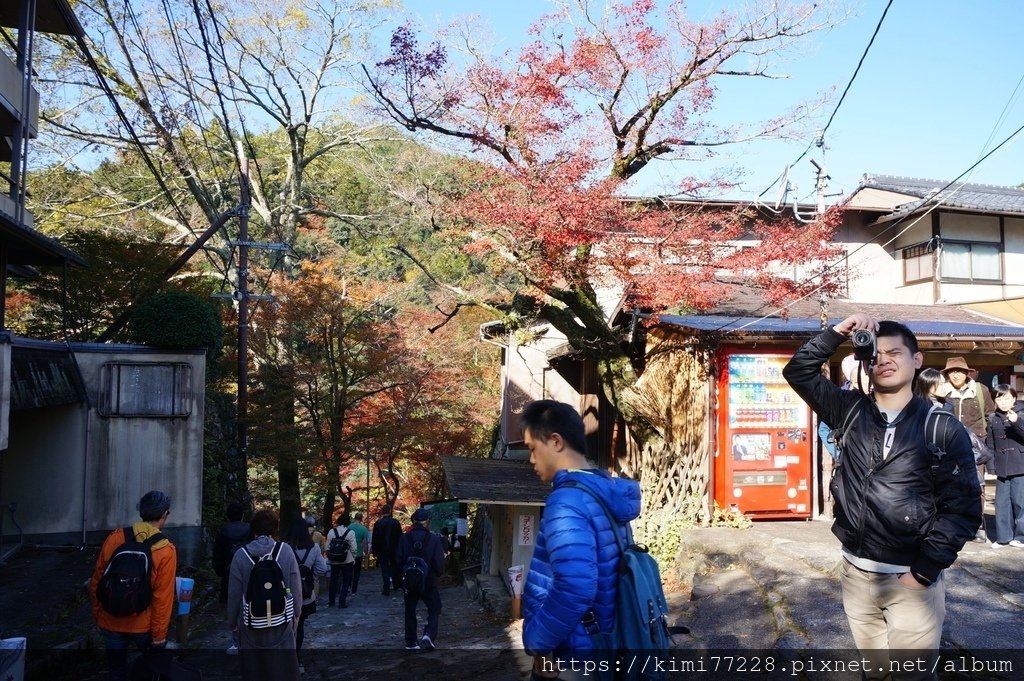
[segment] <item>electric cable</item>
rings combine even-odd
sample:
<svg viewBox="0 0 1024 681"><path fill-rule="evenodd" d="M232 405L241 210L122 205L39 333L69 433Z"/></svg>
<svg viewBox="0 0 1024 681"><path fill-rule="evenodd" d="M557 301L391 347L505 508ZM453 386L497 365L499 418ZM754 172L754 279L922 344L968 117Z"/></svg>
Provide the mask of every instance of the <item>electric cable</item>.
<svg viewBox="0 0 1024 681"><path fill-rule="evenodd" d="M221 59L228 74L229 81L229 85L233 90L237 90L229 68L227 66L228 63L225 44L220 30L220 26L214 14L210 0L205 0L210 15L218 45ZM237 97L233 97L232 100L238 117L240 129L248 151L254 152L255 146L252 141L247 130L245 116L241 108ZM265 187L265 183L262 173L262 169L260 163L254 163L256 174L261 187Z"/></svg>
<svg viewBox="0 0 1024 681"><path fill-rule="evenodd" d="M816 136L823 141L825 133L831 125L858 75L890 9L894 0L889 0L863 52L851 77L843 91L825 126ZM803 151L788 167L794 166L805 157L812 147L816 144L816 140L812 140ZM758 195L759 199L774 187L777 182L786 174L784 170L768 187Z"/></svg>
<svg viewBox="0 0 1024 681"><path fill-rule="evenodd" d="M140 50L144 56L159 95L168 111L172 111L177 108L172 102L165 86L158 67L149 47L148 41L143 32L132 5L131 0L124 0L125 11L139 39L139 44L135 47ZM178 141L176 145L182 149L190 166L188 170L206 194L205 199L212 210L214 204L213 199L206 190L205 185L199 173L199 166L179 127L175 132ZM180 62L184 74L186 69L184 62ZM172 35L174 34L174 25L169 25ZM212 166L216 171L216 163ZM126 43L129 38L125 35Z"/></svg>
<svg viewBox="0 0 1024 681"><path fill-rule="evenodd" d="M230 177L220 174L220 167L206 134L206 117L201 114L196 103L199 99L194 88L193 79L191 75L191 68L187 66L176 21L167 0L161 0L162 5L169 29L177 60L182 69L183 82L196 123L200 128L197 132L202 140L220 190L226 185Z"/></svg>
<svg viewBox="0 0 1024 681"><path fill-rule="evenodd" d="M965 186L966 182L945 196L944 192L958 182L1024 130L1024 125L1021 125L994 148L982 156L955 178L947 183L930 197L923 198L904 210L905 214L896 220L877 236L881 236L894 229L909 218L913 212L933 199L937 199L929 209L880 246L884 248L892 243L921 220L954 196ZM802 296L764 316L760 317L732 330L738 331L776 315L821 290L825 285L820 285ZM876 241L872 240L864 243L848 253L844 254L839 260L826 266L819 272L810 276L806 281L809 283L823 276L837 267L845 260ZM730 320L710 332L715 333L721 331L742 317L734 317ZM769 306L763 304L754 314Z"/></svg>
<svg viewBox="0 0 1024 681"><path fill-rule="evenodd" d="M120 122L125 128L139 152L145 164L156 181L178 218L182 226L186 229L196 238L198 237L183 209L159 172L146 147L140 139L134 127L113 91L91 51L84 37L84 31L76 31L73 37L88 65L96 77L101 89L111 103ZM219 269L208 253L205 254L215 268ZM131 63L131 55L126 55L127 60ZM76 19L73 25L78 25Z"/></svg>

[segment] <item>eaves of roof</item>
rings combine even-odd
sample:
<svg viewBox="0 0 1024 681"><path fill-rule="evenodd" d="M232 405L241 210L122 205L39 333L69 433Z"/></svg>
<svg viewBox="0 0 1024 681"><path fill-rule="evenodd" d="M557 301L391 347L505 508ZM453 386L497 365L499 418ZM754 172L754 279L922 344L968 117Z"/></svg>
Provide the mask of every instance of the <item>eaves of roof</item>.
<svg viewBox="0 0 1024 681"><path fill-rule="evenodd" d="M954 183L947 188L950 183L946 181L883 175L865 175L855 192L864 189L877 189L906 195L917 199L901 207L897 212L902 213L910 212L934 203L940 203L945 207L986 212L1010 214L1024 214L1024 188L968 183Z"/></svg>
<svg viewBox="0 0 1024 681"><path fill-rule="evenodd" d="M701 315L660 315L659 323L706 332L712 332L736 337L769 335L781 338L804 338L821 330L819 319L767 317L752 317L705 314ZM908 319L900 318L920 339L992 340L1024 340L1024 326L944 321L924 319ZM829 325L839 324L843 318L829 318Z"/></svg>
<svg viewBox="0 0 1024 681"><path fill-rule="evenodd" d="M81 26L66 0L37 0L36 7L35 31L45 33L51 33L75 36L84 36L84 32ZM0 3L0 26L11 28L17 28L20 23L20 12L22 3L8 0Z"/></svg>
<svg viewBox="0 0 1024 681"><path fill-rule="evenodd" d="M66 264L80 266L89 266L82 257L61 245L58 241L32 228L18 224L0 211L0 242L7 251L9 264L27 266L58 266Z"/></svg>
<svg viewBox="0 0 1024 681"><path fill-rule="evenodd" d="M529 463L524 461L459 457L442 457L441 462L451 494L461 502L468 503L510 505L543 505L551 490L550 485L540 481Z"/></svg>

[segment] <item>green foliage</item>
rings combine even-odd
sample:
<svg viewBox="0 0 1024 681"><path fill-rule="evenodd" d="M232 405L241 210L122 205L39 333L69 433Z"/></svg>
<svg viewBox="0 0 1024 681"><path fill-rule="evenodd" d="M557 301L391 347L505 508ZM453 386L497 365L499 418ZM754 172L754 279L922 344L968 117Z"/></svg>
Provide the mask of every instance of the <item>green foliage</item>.
<svg viewBox="0 0 1024 681"><path fill-rule="evenodd" d="M675 513L668 509L659 509L642 516L633 522L634 537L638 543L646 545L651 554L658 563L663 573L674 563L679 553L682 542L682 534L684 530L694 526L693 518L694 514L690 512L681 512Z"/></svg>
<svg viewBox="0 0 1024 681"><path fill-rule="evenodd" d="M723 509L715 501L710 525L714 527L730 527L740 529L746 529L752 526L752 520L737 509L727 508Z"/></svg>
<svg viewBox="0 0 1024 681"><path fill-rule="evenodd" d="M84 228L69 230L62 235L60 243L85 258L88 268L73 267L66 269L54 267L39 268L40 277L19 281L12 286L8 299L12 303L10 326L19 333L49 339L64 340L64 322L70 340L93 341L136 297L162 279L162 273L177 253L177 249L164 244L140 240L129 235ZM63 293L66 276L67 296Z"/></svg>
<svg viewBox="0 0 1024 681"><path fill-rule="evenodd" d="M207 348L209 360L215 360L219 354L223 343L223 328L219 314L209 302L191 293L176 291L169 291L154 295L136 306L129 322L128 335L131 342L167 348L180 349Z"/></svg>

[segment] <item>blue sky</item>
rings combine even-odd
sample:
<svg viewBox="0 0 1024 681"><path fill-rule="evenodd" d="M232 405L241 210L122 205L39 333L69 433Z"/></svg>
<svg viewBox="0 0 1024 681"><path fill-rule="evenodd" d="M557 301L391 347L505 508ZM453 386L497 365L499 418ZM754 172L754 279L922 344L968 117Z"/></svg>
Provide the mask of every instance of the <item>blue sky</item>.
<svg viewBox="0 0 1024 681"><path fill-rule="evenodd" d="M866 173L952 180L1024 123L1024 46L1020 30L1024 23L1024 2L1015 0L895 0L863 66L828 131L824 153L816 148L789 172L802 199L812 193L814 170L807 158L823 163L831 177L828 193L849 193ZM774 71L790 77L761 86L748 85L721 92L716 111L725 119L748 116L766 119L805 99L834 87L834 96L813 127L823 127L852 74L885 7L887 0L862 0L851 7L852 16L835 29L808 38L800 58L778 65ZM429 30L460 15L479 14L496 36L495 53L517 48L525 38L527 26L553 6L545 0L406 0L405 9ZM759 194L807 147L810 140L753 143L724 152L715 162L723 167L737 165L746 171L741 190L730 190L728 197L742 198ZM1024 184L1024 136L1023 132L975 169L970 182L1003 185ZM701 164L658 162L642 171L630 193L653 193L670 189L677 178L703 172ZM731 5L717 0L692 0L687 3L693 13ZM764 198L774 200L778 190L773 188Z"/></svg>

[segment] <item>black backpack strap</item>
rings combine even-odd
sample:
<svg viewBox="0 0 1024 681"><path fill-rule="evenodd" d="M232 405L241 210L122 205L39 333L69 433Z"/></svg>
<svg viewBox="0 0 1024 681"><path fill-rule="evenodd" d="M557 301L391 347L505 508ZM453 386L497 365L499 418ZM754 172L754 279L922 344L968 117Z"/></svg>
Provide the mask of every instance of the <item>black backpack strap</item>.
<svg viewBox="0 0 1024 681"><path fill-rule="evenodd" d="M858 398L849 406L845 414L842 425L838 428L834 428L831 432L832 440L836 447L836 455L834 458L837 466L841 464L843 445L843 441L849 429L857 419L862 409L863 404L863 400Z"/></svg>
<svg viewBox="0 0 1024 681"><path fill-rule="evenodd" d="M151 548L158 542L167 538L161 533L159 532L153 535L152 535L143 542L147 547Z"/></svg>
<svg viewBox="0 0 1024 681"><path fill-rule="evenodd" d="M307 560L310 553L314 547L310 545L306 550L300 562L300 564L305 565Z"/></svg>
<svg viewBox="0 0 1024 681"><path fill-rule="evenodd" d="M132 526L125 526L123 529L125 543L130 542L136 541L136 537Z"/></svg>
<svg viewBox="0 0 1024 681"><path fill-rule="evenodd" d="M269 554L274 561L277 562L282 548L282 542L275 542L274 546Z"/></svg>

